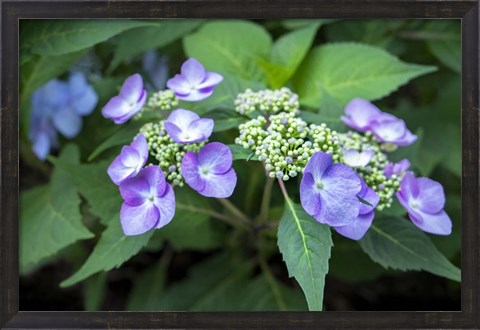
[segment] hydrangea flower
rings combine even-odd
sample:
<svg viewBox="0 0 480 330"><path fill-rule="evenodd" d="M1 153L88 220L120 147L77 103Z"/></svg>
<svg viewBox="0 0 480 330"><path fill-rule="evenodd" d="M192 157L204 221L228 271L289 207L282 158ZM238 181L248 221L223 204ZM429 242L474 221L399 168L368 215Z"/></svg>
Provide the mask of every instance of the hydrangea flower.
<svg viewBox="0 0 480 330"><path fill-rule="evenodd" d="M372 205L368 205L363 203L360 204L359 213L358 217L350 224L343 226L338 226L334 228L337 232L343 236L347 237L354 240L358 240L362 238L366 233L370 227L374 218L374 209L378 204L380 199L378 195L374 190L367 186L364 180L359 176L362 186L360 191L357 196Z"/></svg>
<svg viewBox="0 0 480 330"><path fill-rule="evenodd" d="M396 195L401 205L407 210L409 217L415 225L425 232L441 235L450 235L452 228L452 224L450 218L444 210L445 200L445 196L443 188L441 184L428 178L422 177L416 178L412 172L407 172L404 176L401 182L400 189Z"/></svg>
<svg viewBox="0 0 480 330"><path fill-rule="evenodd" d="M34 152L40 159L44 160L52 148L58 147L58 131L67 138L72 138L78 135L82 127L82 117L90 114L96 106L98 101L98 97L94 89L88 82L84 74L79 72L71 74L67 82L55 79L50 81L32 94L31 105L31 112L29 138L32 143L32 148Z"/></svg>
<svg viewBox="0 0 480 330"><path fill-rule="evenodd" d="M208 139L212 133L214 125L213 119L205 118L200 118L199 115L191 111L183 109L178 109L173 111L164 123L165 128L167 132L174 141L180 144L188 144L203 141Z"/></svg>
<svg viewBox="0 0 480 330"><path fill-rule="evenodd" d="M343 152L343 159L345 164L351 167L363 167L367 165L372 159L374 155L374 151L371 149L365 150L360 152L352 148L348 149Z"/></svg>
<svg viewBox="0 0 480 330"><path fill-rule="evenodd" d="M334 226L338 226L347 225L353 222L359 214L360 204L357 195L361 190L362 186L358 175L349 167L343 164L334 164L331 155L324 152L318 152L312 155L305 168L302 180L300 186L300 195L301 203L306 212L314 217L318 222Z"/></svg>
<svg viewBox="0 0 480 330"><path fill-rule="evenodd" d="M193 189L202 195L207 197L226 198L232 195L237 181L237 177L232 165L233 160L231 152L227 145L217 142L207 143L198 153L191 152L187 152L183 158L182 163L182 174L187 184Z"/></svg>
<svg viewBox="0 0 480 330"><path fill-rule="evenodd" d="M139 112L140 112L146 101L147 97L147 93L143 85L143 81L141 75L137 73L126 79L121 88L120 93L116 96L112 97L102 110L102 114L105 118L112 119L115 124L123 124Z"/></svg>
<svg viewBox="0 0 480 330"><path fill-rule="evenodd" d="M213 94L215 87L224 79L220 74L213 72L206 72L202 64L193 58L190 58L181 65L181 73L176 75L167 81L167 87L175 92L178 99L186 101L199 101L207 98Z"/></svg>
<svg viewBox="0 0 480 330"><path fill-rule="evenodd" d="M417 137L413 133L408 130L404 121L391 114L385 113L378 109L375 105L364 99L356 98L348 103L344 110L345 116L341 117L342 121L347 125L361 132L371 131L376 138L381 142L390 143L397 146L407 146L416 141Z"/></svg>
<svg viewBox="0 0 480 330"><path fill-rule="evenodd" d="M108 168L107 172L113 182L117 185L121 184L125 180L138 174L147 161L149 151L147 142L145 136L139 133L132 143L128 146L123 147L119 156L117 156Z"/></svg>
<svg viewBox="0 0 480 330"><path fill-rule="evenodd" d="M396 175L399 176L405 173L409 168L411 164L410 163L407 159L403 159L397 163L390 163L385 166L384 171L385 176L388 178L392 177L392 175Z"/></svg>
<svg viewBox="0 0 480 330"><path fill-rule="evenodd" d="M122 182L119 187L121 195L124 201L121 207L120 216L121 224L125 235L137 235L142 234L154 228L160 228L166 225L173 219L175 212L175 196L172 187L166 182L162 170L157 166L148 166L140 171L138 175Z"/></svg>

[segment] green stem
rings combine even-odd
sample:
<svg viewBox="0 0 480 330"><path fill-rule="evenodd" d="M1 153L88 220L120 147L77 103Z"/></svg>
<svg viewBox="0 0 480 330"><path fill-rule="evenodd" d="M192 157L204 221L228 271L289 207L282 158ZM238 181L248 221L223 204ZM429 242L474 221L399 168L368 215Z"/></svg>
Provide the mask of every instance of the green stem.
<svg viewBox="0 0 480 330"><path fill-rule="evenodd" d="M237 220L245 225L249 225L250 223L250 219L232 203L228 200L223 198L219 198L218 201L237 218Z"/></svg>
<svg viewBox="0 0 480 330"><path fill-rule="evenodd" d="M281 189L282 193L287 201L288 199L289 201L289 198L286 188L282 179L278 179L279 185Z"/></svg>
<svg viewBox="0 0 480 330"><path fill-rule="evenodd" d="M194 206L177 203L176 206L180 209L182 209L193 212L202 213L210 216L213 218L220 220L229 224L235 227L242 227L246 225L242 222L233 220L232 218L225 215L212 210L195 207Z"/></svg>
<svg viewBox="0 0 480 330"><path fill-rule="evenodd" d="M268 264L263 257L264 256L258 255L258 259L260 267L262 270L269 285L270 286L276 302L278 306L280 311L286 311L287 309L286 304L280 291L280 289L268 265Z"/></svg>
<svg viewBox="0 0 480 330"><path fill-rule="evenodd" d="M262 199L260 212L259 217L259 221L267 220L270 205L272 189L273 187L274 179L267 177L265 185Z"/></svg>

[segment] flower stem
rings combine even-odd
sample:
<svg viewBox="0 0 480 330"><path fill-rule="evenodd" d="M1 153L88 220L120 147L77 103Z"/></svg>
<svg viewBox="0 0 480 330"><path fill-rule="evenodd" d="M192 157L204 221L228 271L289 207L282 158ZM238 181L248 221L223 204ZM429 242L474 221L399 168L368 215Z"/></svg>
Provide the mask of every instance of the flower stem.
<svg viewBox="0 0 480 330"><path fill-rule="evenodd" d="M180 209L182 209L193 212L202 213L210 216L213 218L220 220L229 224L235 227L244 227L245 223L238 221L233 220L232 218L225 215L212 210L200 208L194 206L177 203L176 206Z"/></svg>
<svg viewBox="0 0 480 330"><path fill-rule="evenodd" d="M278 179L279 185L281 189L282 193L283 194L285 199L288 200L289 200L289 198L286 188L282 179Z"/></svg>
<svg viewBox="0 0 480 330"><path fill-rule="evenodd" d="M274 179L267 177L265 185L262 199L260 212L259 217L259 221L267 220L270 205L272 189L273 187Z"/></svg>
<svg viewBox="0 0 480 330"><path fill-rule="evenodd" d="M286 304L278 286L278 284L275 279L265 259L260 255L258 255L258 257L259 265L262 270L269 285L271 289L276 302L278 306L280 311L286 311L287 309Z"/></svg>
<svg viewBox="0 0 480 330"><path fill-rule="evenodd" d="M218 201L228 210L235 216L237 220L238 220L245 225L249 225L250 223L250 219L232 203L228 200L223 198L219 198Z"/></svg>

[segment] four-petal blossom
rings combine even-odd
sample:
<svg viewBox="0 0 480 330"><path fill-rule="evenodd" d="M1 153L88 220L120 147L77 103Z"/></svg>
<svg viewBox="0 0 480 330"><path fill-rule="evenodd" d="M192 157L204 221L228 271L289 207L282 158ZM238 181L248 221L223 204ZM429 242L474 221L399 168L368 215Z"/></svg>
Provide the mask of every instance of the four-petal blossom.
<svg viewBox="0 0 480 330"><path fill-rule="evenodd" d="M184 155L182 162L182 174L187 184L193 189L202 195L207 197L224 198L231 196L236 185L237 179L235 171L232 167L232 154L228 146L218 142L213 142L205 145L198 153L188 152Z"/></svg>
<svg viewBox="0 0 480 330"><path fill-rule="evenodd" d="M206 72L202 64L193 58L190 58L182 64L181 73L176 75L167 81L167 87L175 92L178 99L186 101L199 101L207 98L213 94L216 85L217 85L224 79L220 74L213 72Z"/></svg>
<svg viewBox="0 0 480 330"><path fill-rule="evenodd" d="M318 222L327 224L333 226L347 225L353 222L359 214L360 206L360 202L357 197L362 187L360 179L353 169L343 164L334 164L330 154L322 152L318 152L313 154L306 166L300 186L300 195L301 203L306 212L314 217Z"/></svg>
<svg viewBox="0 0 480 330"><path fill-rule="evenodd" d="M127 78L123 84L119 94L116 96L112 97L102 110L102 114L106 118L112 119L115 124L123 124L139 112L142 110L147 98L147 91L144 89L142 77L137 73Z"/></svg>
<svg viewBox="0 0 480 330"><path fill-rule="evenodd" d="M148 166L140 171L138 175L122 182L119 187L121 195L125 202L121 205L120 220L125 235L137 235L142 234L154 228L160 228L166 225L173 219L175 212L175 196L172 187L166 182L164 174L159 166Z"/></svg>
<svg viewBox="0 0 480 330"><path fill-rule="evenodd" d="M356 150L351 148L343 152L343 155L344 163L349 166L354 168L366 166L372 159L374 156L374 151L370 149L366 150L360 152Z"/></svg>
<svg viewBox="0 0 480 330"><path fill-rule="evenodd" d="M406 159L404 159L396 163L390 163L386 165L384 169L384 173L387 178L391 178L393 174L399 176L403 174L408 170L410 166L410 162Z"/></svg>
<svg viewBox="0 0 480 330"><path fill-rule="evenodd" d="M207 140L212 133L214 125L213 119L207 118L200 118L199 115L191 111L183 109L175 109L164 123L165 128L170 137L176 142L180 144L187 144L199 142Z"/></svg>
<svg viewBox="0 0 480 330"><path fill-rule="evenodd" d="M358 240L362 238L366 233L370 227L374 218L374 210L378 203L380 199L378 195L374 190L367 186L364 180L359 176L359 178L361 181L362 187L360 191L357 196L370 204L370 205L362 202L360 205L359 214L357 218L350 224L343 226L338 226L334 228L337 232L343 236L347 237L354 240Z"/></svg>
<svg viewBox="0 0 480 330"><path fill-rule="evenodd" d="M121 151L120 155L116 157L107 170L108 174L113 182L118 185L125 180L138 174L147 161L149 151L147 142L145 137L143 134L139 134L129 146L124 146Z"/></svg>
<svg viewBox="0 0 480 330"><path fill-rule="evenodd" d="M452 224L450 218L444 210L445 200L445 196L443 188L441 184L433 180L424 177L416 178L412 172L407 172L402 179L399 190L396 195L401 205L407 210L409 217L415 225L425 232L441 235L450 235L452 228Z"/></svg>
<svg viewBox="0 0 480 330"><path fill-rule="evenodd" d="M398 146L407 146L416 141L417 136L408 130L404 121L391 114L383 112L370 102L366 100L358 98L355 98L348 103L344 109L345 115L341 117L342 121L347 125L361 132L370 131L380 142L389 143Z"/></svg>

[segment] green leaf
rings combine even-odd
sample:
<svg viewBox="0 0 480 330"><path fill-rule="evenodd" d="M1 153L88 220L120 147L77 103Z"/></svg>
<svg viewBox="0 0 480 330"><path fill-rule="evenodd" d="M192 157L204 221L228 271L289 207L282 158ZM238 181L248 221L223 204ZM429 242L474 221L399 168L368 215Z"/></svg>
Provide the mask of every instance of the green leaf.
<svg viewBox="0 0 480 330"><path fill-rule="evenodd" d="M57 167L53 173L50 185L42 185L20 194L20 267L24 268L40 262L45 258L52 256L62 249L79 240L91 238L93 234L82 224L82 216L79 209L80 201L74 184L67 173ZM69 145L65 147L60 157L63 160L78 161L78 150Z"/></svg>
<svg viewBox="0 0 480 330"><path fill-rule="evenodd" d="M160 48L165 46L180 38L199 26L203 22L202 20L186 19L182 20L162 20L157 22L156 26L135 28L122 33L117 40L116 47L113 58L108 69L108 73L113 70L124 60L141 54L148 50Z"/></svg>
<svg viewBox="0 0 480 330"><path fill-rule="evenodd" d="M239 125L247 121L247 118L239 115L238 113L232 111L218 110L214 110L209 112L201 117L210 118L214 120L214 132L219 132L227 130L234 128L238 128Z"/></svg>
<svg viewBox="0 0 480 330"><path fill-rule="evenodd" d="M434 56L443 64L455 72L461 73L461 26L460 21L444 20L434 20L429 22L424 30L430 33L435 33L436 37L429 40L427 42L428 47Z"/></svg>
<svg viewBox="0 0 480 330"><path fill-rule="evenodd" d="M154 231L153 230L141 235L133 236L127 236L123 233L119 219L118 213L109 221L109 225L103 233L93 251L79 270L59 285L62 287L67 287L75 284L101 271L108 271L114 268L118 268L125 262L138 253L148 242Z"/></svg>
<svg viewBox="0 0 480 330"><path fill-rule="evenodd" d="M85 282L84 289L84 305L86 311L96 311L100 310L104 299L107 287L107 278L106 273L98 273L97 275L93 276Z"/></svg>
<svg viewBox="0 0 480 330"><path fill-rule="evenodd" d="M51 157L48 159L58 167L63 169L70 175L77 186L78 191L86 198L91 208L91 212L100 218L103 224L107 224L113 218L117 217L116 223L118 219L118 214L122 201L120 194L116 185L112 183L107 173L107 169L111 162L102 161L98 163L86 164L75 164Z"/></svg>
<svg viewBox="0 0 480 330"><path fill-rule="evenodd" d="M247 80L264 81L264 76L256 63L256 59L268 57L272 42L271 38L267 31L261 26L255 23L247 21L229 20L222 20L218 21L211 21L203 25L198 31L183 38L185 53L190 57L194 57L202 63L208 71L220 72L222 74L229 74L236 75Z"/></svg>
<svg viewBox="0 0 480 330"><path fill-rule="evenodd" d="M409 221L401 218L384 218L380 217L376 219L367 233L359 242L363 250L376 262L387 268L402 270L422 270L457 281L461 280L460 270L448 261L437 249L428 236Z"/></svg>
<svg viewBox="0 0 480 330"><path fill-rule="evenodd" d="M156 231L155 236L169 241L176 250L192 249L195 250L210 250L221 246L223 242L222 237L222 230L214 223L219 220L211 219L207 212L211 210L209 203L209 199L204 197L187 187L176 187L175 192L176 206L175 215L171 222L166 226L161 229Z"/></svg>
<svg viewBox="0 0 480 330"><path fill-rule="evenodd" d="M320 224L304 211L301 205L294 204L290 199L286 199L285 211L280 221L278 232L278 245L288 269L289 276L295 278L302 288L308 303L309 310L314 311L322 311L324 284L325 286L325 277L328 272L328 261L330 257L332 242L330 228L326 225Z"/></svg>
<svg viewBox="0 0 480 330"><path fill-rule="evenodd" d="M357 96L370 100L379 99L389 94L415 77L434 71L436 67L404 63L397 58L379 48L355 43L337 43L316 47L307 58L296 75L294 81L295 88L299 94L301 103L306 106L319 107L322 103L326 93L339 102L341 107Z"/></svg>
<svg viewBox="0 0 480 330"><path fill-rule="evenodd" d="M56 20L28 20L23 23L20 35L21 44L20 53L33 53L41 55L55 56L74 52L91 47L112 37L126 30L143 26L155 25L155 22L132 20Z"/></svg>
<svg viewBox="0 0 480 330"><path fill-rule="evenodd" d="M280 37L272 47L269 61L263 60L259 60L259 65L262 66L265 71L271 88L276 89L285 85L295 72L307 53L311 46L316 33L320 24L318 23L312 23L307 26L293 31Z"/></svg>
<svg viewBox="0 0 480 330"><path fill-rule="evenodd" d="M248 149L236 144L229 144L228 146L232 152L233 160L258 160L258 157L253 150Z"/></svg>

